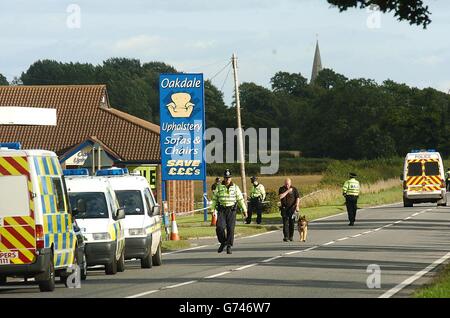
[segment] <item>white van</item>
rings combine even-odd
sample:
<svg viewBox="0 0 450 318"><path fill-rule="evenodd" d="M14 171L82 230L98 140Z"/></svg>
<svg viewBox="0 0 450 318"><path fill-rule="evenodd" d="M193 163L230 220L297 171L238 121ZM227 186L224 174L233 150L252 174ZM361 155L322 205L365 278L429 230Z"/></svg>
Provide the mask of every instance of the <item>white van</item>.
<svg viewBox="0 0 450 318"><path fill-rule="evenodd" d="M403 182L403 197L404 207L412 207L414 203L424 203L428 202L435 203L439 206L446 206L447 202L444 170L443 163L440 153L433 150L413 150L412 152L407 154L405 158L403 174L402 174L401 178Z"/></svg>
<svg viewBox="0 0 450 318"><path fill-rule="evenodd" d="M96 171L98 176L102 176L107 177L117 196L120 206L124 208L126 217L124 221L126 242L125 255L126 260L135 258L140 259L142 268L150 268L154 265L159 266L162 262L162 256L161 247L162 243L161 226L161 218L159 214L159 205L157 204L146 178L138 175L130 175L127 169L113 168Z"/></svg>
<svg viewBox="0 0 450 318"><path fill-rule="evenodd" d="M5 143L0 145L0 285L7 284L7 277L34 278L41 291L53 291L55 287L55 277L60 276L62 281L67 284L67 278L73 270L76 264L80 265L83 258L83 249L78 244L61 169L58 158L54 152L43 150L22 150L19 143Z"/></svg>
<svg viewBox="0 0 450 318"><path fill-rule="evenodd" d="M116 195L107 179L100 177L88 176L88 169L78 169L74 170L64 170L65 177L70 201L72 206L77 206L76 217L78 225L85 239L85 249L87 266L104 265L106 275L112 275L125 270L125 241L123 220L125 216L124 210L120 208Z"/></svg>

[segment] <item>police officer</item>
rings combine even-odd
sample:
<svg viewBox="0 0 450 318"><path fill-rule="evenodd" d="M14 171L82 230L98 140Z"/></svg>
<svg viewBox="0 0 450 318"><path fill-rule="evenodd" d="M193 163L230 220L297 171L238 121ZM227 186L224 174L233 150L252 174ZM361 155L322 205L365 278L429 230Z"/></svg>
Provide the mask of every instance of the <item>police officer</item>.
<svg viewBox="0 0 450 318"><path fill-rule="evenodd" d="M295 222L294 217L294 213L299 211L300 197L299 191L293 186L290 178L286 178L283 186L279 188L279 195L281 206L281 213L283 224L283 236L284 234L283 242L293 241L294 229L294 224Z"/></svg>
<svg viewBox="0 0 450 318"><path fill-rule="evenodd" d="M240 188L231 181L231 172L227 169L224 173L224 179L222 183L218 185L213 195L211 206L213 212L216 208L218 212L218 217L216 225L216 232L220 245L218 252L220 254L224 249L226 245L227 248L227 254L232 254L231 249L234 239L234 231L236 220L236 214L238 207L243 213L245 218L247 215L247 208Z"/></svg>
<svg viewBox="0 0 450 318"><path fill-rule="evenodd" d="M257 215L256 222L257 224L261 224L263 204L262 203L265 199L266 194L264 186L258 182L258 178L255 176L251 177L252 188L250 194L250 199L248 209L248 216L246 220L246 224L250 224L251 222L253 212L256 211Z"/></svg>
<svg viewBox="0 0 450 318"><path fill-rule="evenodd" d="M449 167L446 173L445 173L446 189L448 191L450 191L450 169Z"/></svg>
<svg viewBox="0 0 450 318"><path fill-rule="evenodd" d="M343 186L343 196L345 197L346 201L347 213L348 211L349 226L353 226L355 221L357 209L357 201L359 196L360 190L360 183L356 179L357 174L353 173L349 174L350 179L346 181Z"/></svg>
<svg viewBox="0 0 450 318"><path fill-rule="evenodd" d="M212 183L211 190L213 192L213 194L216 189L218 185L220 185L221 180L220 177L216 177L215 182L213 185Z"/></svg>

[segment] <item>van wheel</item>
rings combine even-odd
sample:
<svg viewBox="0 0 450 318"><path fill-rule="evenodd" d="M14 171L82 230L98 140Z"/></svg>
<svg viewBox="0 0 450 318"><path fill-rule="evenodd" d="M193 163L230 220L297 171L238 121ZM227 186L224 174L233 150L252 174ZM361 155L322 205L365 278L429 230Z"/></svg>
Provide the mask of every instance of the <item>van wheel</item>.
<svg viewBox="0 0 450 318"><path fill-rule="evenodd" d="M162 263L162 250L161 252L162 247L161 246L162 243L161 240L158 246L156 254L153 256L152 261L155 266L160 266Z"/></svg>
<svg viewBox="0 0 450 318"><path fill-rule="evenodd" d="M115 275L117 273L118 267L117 261L114 256L114 258L113 261L105 266L105 273L108 275Z"/></svg>
<svg viewBox="0 0 450 318"><path fill-rule="evenodd" d="M125 270L125 262L124 255L124 251L123 249L120 257L120 258L117 263L117 271L120 272L124 272Z"/></svg>
<svg viewBox="0 0 450 318"><path fill-rule="evenodd" d="M7 277L2 275L1 277L0 275L0 285L5 285L7 282Z"/></svg>
<svg viewBox="0 0 450 318"><path fill-rule="evenodd" d="M148 251L148 255L141 259L141 268L152 268L153 264L152 259L152 240L150 240Z"/></svg>
<svg viewBox="0 0 450 318"><path fill-rule="evenodd" d="M55 287L55 271L54 267L53 252L50 256L50 262L46 275L47 279L46 280L38 281L40 291L43 292L50 292L54 291Z"/></svg>
<svg viewBox="0 0 450 318"><path fill-rule="evenodd" d="M412 201L407 199L403 199L403 203L404 207L413 207L413 203Z"/></svg>
<svg viewBox="0 0 450 318"><path fill-rule="evenodd" d="M87 261L86 256L83 251L83 257L82 262L83 263L79 264L80 268L80 277L83 281L87 279Z"/></svg>

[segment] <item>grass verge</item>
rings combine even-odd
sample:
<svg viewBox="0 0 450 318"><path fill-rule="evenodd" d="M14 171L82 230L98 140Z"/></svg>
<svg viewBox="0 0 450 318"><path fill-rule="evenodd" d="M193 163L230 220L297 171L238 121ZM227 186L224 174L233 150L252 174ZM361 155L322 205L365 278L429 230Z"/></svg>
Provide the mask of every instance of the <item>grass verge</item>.
<svg viewBox="0 0 450 318"><path fill-rule="evenodd" d="M412 296L415 298L450 298L450 264L447 264L430 283L423 286L416 290Z"/></svg>

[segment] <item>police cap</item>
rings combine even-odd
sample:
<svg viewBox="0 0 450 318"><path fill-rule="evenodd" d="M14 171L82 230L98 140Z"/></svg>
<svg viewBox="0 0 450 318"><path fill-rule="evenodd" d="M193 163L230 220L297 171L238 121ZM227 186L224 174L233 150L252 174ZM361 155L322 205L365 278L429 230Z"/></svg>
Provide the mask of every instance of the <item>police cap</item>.
<svg viewBox="0 0 450 318"><path fill-rule="evenodd" d="M230 178L232 175L229 169L226 169L224 172L224 178Z"/></svg>

